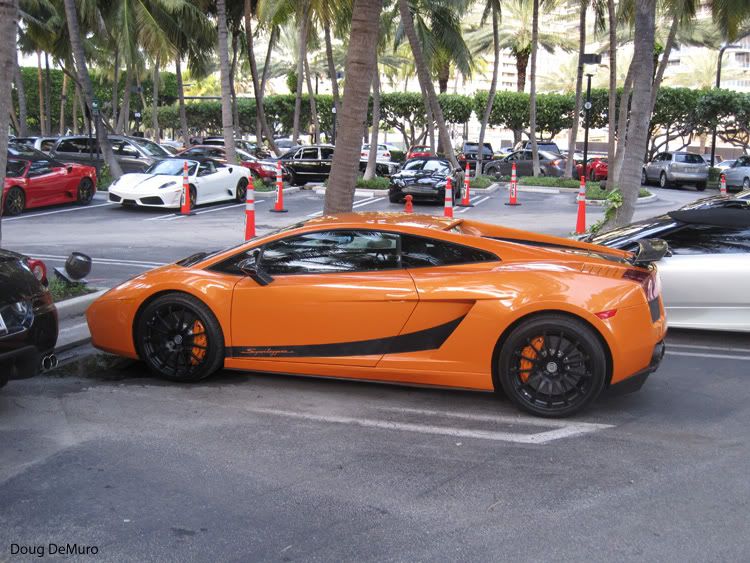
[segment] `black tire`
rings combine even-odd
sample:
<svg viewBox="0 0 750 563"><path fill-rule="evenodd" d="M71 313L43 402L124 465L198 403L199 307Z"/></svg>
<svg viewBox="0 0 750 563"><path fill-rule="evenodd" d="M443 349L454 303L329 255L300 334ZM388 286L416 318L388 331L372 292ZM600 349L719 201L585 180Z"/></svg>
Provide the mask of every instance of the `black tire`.
<svg viewBox="0 0 750 563"><path fill-rule="evenodd" d="M698 182L696 185L697 191L701 191L701 192L706 190L707 184L706 182Z"/></svg>
<svg viewBox="0 0 750 563"><path fill-rule="evenodd" d="M647 175L645 169L642 169L641 180L641 184L647 186L649 185L649 183Z"/></svg>
<svg viewBox="0 0 750 563"><path fill-rule="evenodd" d="M390 203L400 203L402 200L400 196L396 195L388 195Z"/></svg>
<svg viewBox="0 0 750 563"><path fill-rule="evenodd" d="M292 186L297 186L299 185L299 181L297 176L294 171L290 171L289 174L289 184Z"/></svg>
<svg viewBox="0 0 750 563"><path fill-rule="evenodd" d="M89 178L85 177L80 181L77 192L77 204L85 206L90 204L93 198L94 192L94 186L93 181Z"/></svg>
<svg viewBox="0 0 750 563"><path fill-rule="evenodd" d="M22 188L17 187L13 187L6 194L4 205L4 213L8 216L16 216L23 212L25 208L25 194Z"/></svg>
<svg viewBox="0 0 750 563"><path fill-rule="evenodd" d="M197 203L196 204L197 198L197 190L195 186L190 184L189 188L190 198L190 205L189 207L191 211L196 207Z"/></svg>
<svg viewBox="0 0 750 563"><path fill-rule="evenodd" d="M746 190L750 189L750 178L746 177L743 179L742 190Z"/></svg>
<svg viewBox="0 0 750 563"><path fill-rule="evenodd" d="M661 172L659 179L659 186L662 188L666 188L670 187L670 184L668 180L665 172Z"/></svg>
<svg viewBox="0 0 750 563"><path fill-rule="evenodd" d="M521 409L540 417L565 417L580 411L590 404L602 392L607 380L607 362L604 346L595 331L582 321L564 315L546 314L527 319L514 328L505 341L499 355L497 369L497 379L504 393Z"/></svg>
<svg viewBox="0 0 750 563"><path fill-rule="evenodd" d="M223 366L224 354L224 340L222 331L218 321L211 311L204 303L192 296L181 293L169 293L156 298L143 309L138 316L134 333L137 352L140 358L156 376L172 381L183 382L195 382L206 378ZM190 342L187 346L183 344L189 337Z"/></svg>
<svg viewBox="0 0 750 563"><path fill-rule="evenodd" d="M247 194L247 190L249 183L246 178L241 178L238 183L236 189L235 197L236 201L241 203L246 201Z"/></svg>

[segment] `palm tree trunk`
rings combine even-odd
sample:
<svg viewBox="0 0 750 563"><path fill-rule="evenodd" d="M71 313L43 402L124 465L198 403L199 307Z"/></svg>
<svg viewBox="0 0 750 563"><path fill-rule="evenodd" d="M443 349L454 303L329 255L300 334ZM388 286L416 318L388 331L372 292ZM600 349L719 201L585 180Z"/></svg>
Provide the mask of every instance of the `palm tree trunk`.
<svg viewBox="0 0 750 563"><path fill-rule="evenodd" d="M236 156L234 138L234 132L231 103L230 72L228 46L228 35L226 13L226 0L217 0L218 40L218 51L220 63L221 83L222 101L221 99L222 115L222 127L227 161L233 164L237 163Z"/></svg>
<svg viewBox="0 0 750 563"><path fill-rule="evenodd" d="M132 80L131 75L131 68L127 66L125 80L123 100L120 110L116 128L116 132L121 133L128 133L129 119L130 114L129 107L130 107L131 85Z"/></svg>
<svg viewBox="0 0 750 563"><path fill-rule="evenodd" d="M366 121L374 63L373 53L377 47L379 27L372 22L378 22L383 0L353 0L352 21L346 65L346 83L341 112L338 117L339 126L332 168L325 197L324 214L347 212L351 211L358 172L361 148L360 139L362 124Z"/></svg>
<svg viewBox="0 0 750 563"><path fill-rule="evenodd" d="M250 64L254 95L256 103L256 138L259 144L264 134L274 153L278 154L279 151L275 144L272 133L268 126L264 108L263 100L265 80L259 85L258 70L254 50L254 43L252 27L252 19L253 15L252 10L253 0L245 0L244 7L244 16L248 56ZM275 29L270 34L267 57L263 73L265 78L268 70L270 55L273 48Z"/></svg>
<svg viewBox="0 0 750 563"><path fill-rule="evenodd" d="M616 152L615 134L616 128L617 80L617 40L616 36L617 30L617 24L615 4L615 0L607 0L608 14L609 36L609 88L608 111L608 163L613 164ZM607 184L609 184L609 175L608 173Z"/></svg>
<svg viewBox="0 0 750 563"><path fill-rule="evenodd" d="M450 64L447 60L440 63L438 70L438 77L439 93L447 93L449 78L450 80Z"/></svg>
<svg viewBox="0 0 750 563"><path fill-rule="evenodd" d="M425 106L426 124L427 139L428 139L430 146L430 150L433 154L437 154L436 148L435 130L434 126L435 122L434 117L427 93L425 89L422 89L422 94Z"/></svg>
<svg viewBox="0 0 750 563"><path fill-rule="evenodd" d="M18 0L0 0L0 76L9 77L14 73L14 66L17 66L16 40L17 26ZM6 79L0 85L0 133L0 181L0 186L4 185L7 161L8 130L10 114L12 107L12 98L10 84L10 80ZM4 200L0 191L0 220L4 206ZM2 231L0 222L0 248L2 245Z"/></svg>
<svg viewBox="0 0 750 563"><path fill-rule="evenodd" d="M338 82L333 55L331 36L329 22L324 19L324 29L325 47L329 76L331 83L333 102L334 106L338 112L340 109L340 104Z"/></svg>
<svg viewBox="0 0 750 563"><path fill-rule="evenodd" d="M620 189L624 201L616 211L613 222L614 226L621 226L630 222L633 216L640 186L642 163L647 147L647 140L651 109L650 102L652 93L654 66L653 57L655 25L655 0L637 0L635 4L635 23L633 65L633 91L629 125L621 174Z"/></svg>
<svg viewBox="0 0 750 563"><path fill-rule="evenodd" d="M80 98L80 87L76 84L75 86L72 105L72 134L77 136L78 132L78 106Z"/></svg>
<svg viewBox="0 0 750 563"><path fill-rule="evenodd" d="M496 93L500 56L498 17L497 11L493 7L492 12L493 44L494 62L492 79L488 96L487 102L482 119L478 142L479 150L478 154L480 159L477 166L476 175L478 176L482 174L484 169L484 153L483 149L486 130L490 119Z"/></svg>
<svg viewBox="0 0 750 563"><path fill-rule="evenodd" d="M308 30L308 25L310 17L310 0L305 0L300 13L298 44L298 55L296 72L297 78L295 98L295 105L293 121L293 130L292 138L295 143L300 135L301 102L303 82L304 62L306 58Z"/></svg>
<svg viewBox="0 0 750 563"><path fill-rule="evenodd" d="M160 136L158 114L159 90L160 73L159 72L159 55L157 55L154 63L152 79L153 88L152 95L152 122L153 138L154 142L159 143L160 141Z"/></svg>
<svg viewBox="0 0 750 563"><path fill-rule="evenodd" d="M25 87L20 67L17 57L14 60L14 79L18 98L19 112L19 132L20 136L28 136L28 127L27 123L28 115L27 102L25 92Z"/></svg>
<svg viewBox="0 0 750 563"><path fill-rule="evenodd" d="M188 128L185 104L184 91L184 86L182 77L181 62L181 55L178 53L175 58L175 64L178 95L179 116L180 122L180 136L184 146L188 146L189 142L188 135Z"/></svg>
<svg viewBox="0 0 750 563"><path fill-rule="evenodd" d="M516 54L517 86L517 92L524 92L525 88L527 72L527 68L530 54L530 51L524 51Z"/></svg>
<svg viewBox="0 0 750 563"><path fill-rule="evenodd" d="M530 136L532 152L533 176L539 176L541 172L540 168L536 132L537 113L536 100L536 63L538 47L539 4L540 0L533 0L532 31L531 41L530 78Z"/></svg>
<svg viewBox="0 0 750 563"><path fill-rule="evenodd" d="M232 58L230 68L230 85L232 104L233 125L236 132L240 133L239 115L235 85L235 76L237 68L238 56L238 46L239 34L232 34Z"/></svg>
<svg viewBox="0 0 750 563"><path fill-rule="evenodd" d="M679 17L674 17L667 40L665 44L661 60L658 66L653 83L653 87L651 99L651 111L653 111L660 86L674 45L677 31L679 26Z"/></svg>
<svg viewBox="0 0 750 563"><path fill-rule="evenodd" d="M79 26L75 0L64 0L65 11L70 40L80 83L82 84L87 106L91 113L94 97L94 92L92 82L87 68L82 38ZM105 161L109 167L112 177L117 180L122 174L121 167L115 158L100 115L94 116L96 124L97 139Z"/></svg>
<svg viewBox="0 0 750 563"><path fill-rule="evenodd" d="M60 99L59 131L60 136L64 135L65 131L65 111L67 99L67 88L68 78L67 74L63 74L63 81Z"/></svg>
<svg viewBox="0 0 750 563"><path fill-rule="evenodd" d="M577 134L582 104L582 90L584 66L583 61L586 44L586 16L589 2L586 0L580 0L579 23L579 43L578 62L576 80L575 107L573 117L573 122L569 133L568 150L568 154L566 162L565 173L565 177L573 177L573 169L576 147Z"/></svg>
<svg viewBox="0 0 750 563"><path fill-rule="evenodd" d="M409 0L398 0L399 10L404 31L409 41L414 59L415 65L420 83L427 95L434 119L437 124L440 136L446 140L450 139L442 110L438 102L422 50L420 42L415 30L413 18L410 11L409 4ZM458 167L458 162L453 151L449 150L445 156L448 158L454 167Z"/></svg>
<svg viewBox="0 0 750 563"><path fill-rule="evenodd" d="M314 89L312 84L311 75L307 58L304 59L304 71L308 90L310 107L311 117L314 132L313 135L313 143L319 143L320 130L320 126Z"/></svg>
<svg viewBox="0 0 750 563"><path fill-rule="evenodd" d="M112 122L117 124L118 120L119 90L120 69L119 64L119 50L115 47L114 58L114 67L113 71L112 96L111 100L112 110Z"/></svg>
<svg viewBox="0 0 750 563"><path fill-rule="evenodd" d="M45 112L46 129L49 135L52 133L52 120L51 111L52 106L51 101L51 72L49 64L49 54L45 51L45 106L46 114Z"/></svg>
<svg viewBox="0 0 750 563"><path fill-rule="evenodd" d="M379 133L380 109L380 83L378 65L378 57L377 50L375 50L375 69L373 73L372 84L372 96L373 100L372 115L372 123L371 130L370 147L366 169L364 175L364 180L370 180L376 176L377 162L377 150Z"/></svg>
<svg viewBox="0 0 750 563"><path fill-rule="evenodd" d="M617 146L613 163L608 166L608 173L607 188L612 189L620 186L620 175L622 167L627 136L628 123L630 100L632 89L634 68L631 61L624 84L623 91L620 100L620 105L616 130L617 140Z"/></svg>
<svg viewBox="0 0 750 563"><path fill-rule="evenodd" d="M43 81L41 61L41 53L37 50L37 61L38 65L37 70L38 94L39 108L39 122L40 132L43 136L48 134L46 128L46 120L44 88Z"/></svg>

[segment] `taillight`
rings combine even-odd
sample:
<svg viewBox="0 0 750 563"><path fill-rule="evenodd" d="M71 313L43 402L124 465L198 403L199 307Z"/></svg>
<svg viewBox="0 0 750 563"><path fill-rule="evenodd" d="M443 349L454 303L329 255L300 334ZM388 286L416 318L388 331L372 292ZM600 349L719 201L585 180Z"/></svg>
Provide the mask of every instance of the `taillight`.
<svg viewBox="0 0 750 563"><path fill-rule="evenodd" d="M386 158L390 158L391 156L390 152L387 152L387 151L383 153L383 157Z"/></svg>
<svg viewBox="0 0 750 563"><path fill-rule="evenodd" d="M559 160L555 160L551 162L551 165L557 167L559 166L561 161Z"/></svg>
<svg viewBox="0 0 750 563"><path fill-rule="evenodd" d="M465 160L466 158L466 156L462 153L460 153L457 158L459 159L457 160Z"/></svg>
<svg viewBox="0 0 750 563"><path fill-rule="evenodd" d="M33 259L28 259L27 264L29 268L32 272L38 281L46 285L47 281L46 273L47 273L45 264L41 260Z"/></svg>
<svg viewBox="0 0 750 563"><path fill-rule="evenodd" d="M623 279L629 279L640 284L643 289L648 301L651 301L659 297L661 291L660 280L656 271L645 271L633 269L627 269L623 275Z"/></svg>

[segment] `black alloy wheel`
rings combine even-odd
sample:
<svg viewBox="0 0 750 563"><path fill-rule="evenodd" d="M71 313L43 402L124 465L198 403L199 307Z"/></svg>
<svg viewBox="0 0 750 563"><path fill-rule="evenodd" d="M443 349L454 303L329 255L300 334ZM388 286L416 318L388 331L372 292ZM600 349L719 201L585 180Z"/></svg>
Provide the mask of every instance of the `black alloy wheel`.
<svg viewBox="0 0 750 563"><path fill-rule="evenodd" d="M522 322L512 332L503 345L499 358L497 375L503 391L517 406L534 415L545 417L562 417L572 415L585 407L599 395L606 383L607 367L605 350L599 338L587 324L574 318L560 315L542 315Z"/></svg>
<svg viewBox="0 0 750 563"><path fill-rule="evenodd" d="M93 199L94 193L94 186L93 182L90 178L84 177L80 182L78 187L77 196L77 203L80 205L89 205Z"/></svg>
<svg viewBox="0 0 750 563"><path fill-rule="evenodd" d="M224 343L221 328L214 315L206 305L194 297L179 292L161 296L148 304L140 314L136 322L136 344L139 357L143 360L154 374L165 379L182 382L194 382L206 378L222 366L224 354Z"/></svg>
<svg viewBox="0 0 750 563"><path fill-rule="evenodd" d="M25 207L25 193L20 187L13 187L7 192L5 200L5 207L4 211L6 215L11 216L18 215L24 211Z"/></svg>
<svg viewBox="0 0 750 563"><path fill-rule="evenodd" d="M241 178L238 183L236 189L235 198L237 202L243 202L246 200L248 184L250 184L246 178Z"/></svg>

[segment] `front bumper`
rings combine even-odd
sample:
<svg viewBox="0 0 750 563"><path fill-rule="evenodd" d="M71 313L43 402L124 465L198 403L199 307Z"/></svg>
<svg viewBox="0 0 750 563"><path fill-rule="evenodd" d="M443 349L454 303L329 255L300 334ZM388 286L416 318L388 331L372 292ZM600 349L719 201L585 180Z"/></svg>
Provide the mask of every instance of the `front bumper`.
<svg viewBox="0 0 750 563"><path fill-rule="evenodd" d="M414 201L444 201L445 195L445 188L439 188L420 186L406 185L408 186L391 186L389 189L389 195L393 198L403 198L407 195L411 195Z"/></svg>
<svg viewBox="0 0 750 563"><path fill-rule="evenodd" d="M109 189L109 201L115 203L127 206L155 207L160 208L180 208L182 199L182 186L176 188L159 190L159 193L148 193L130 192L123 190Z"/></svg>
<svg viewBox="0 0 750 563"><path fill-rule="evenodd" d="M634 392L639 390L647 380L651 373L657 370L663 358L666 351L666 346L663 340L656 344L653 350L651 360L648 367L615 384L610 387L608 392L614 395L626 394Z"/></svg>

